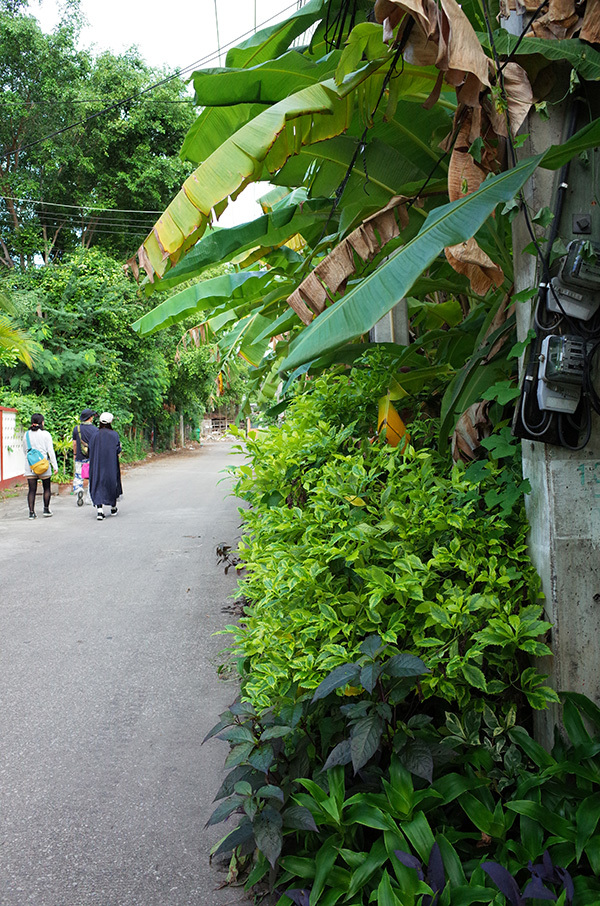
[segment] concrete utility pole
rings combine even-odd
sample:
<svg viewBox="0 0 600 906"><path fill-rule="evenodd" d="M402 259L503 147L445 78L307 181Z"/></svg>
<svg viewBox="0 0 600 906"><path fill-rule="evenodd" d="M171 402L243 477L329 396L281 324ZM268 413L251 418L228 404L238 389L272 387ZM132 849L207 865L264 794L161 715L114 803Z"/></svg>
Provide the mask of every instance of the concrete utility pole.
<svg viewBox="0 0 600 906"><path fill-rule="evenodd" d="M393 343L404 346L408 346L410 342L407 301L403 299L372 327L370 334L372 342L388 343Z"/></svg>
<svg viewBox="0 0 600 906"><path fill-rule="evenodd" d="M600 703L600 418L593 411L590 441L581 451L529 440L522 441L524 476L530 480L532 490L525 503L531 527L530 552L542 580L547 618L554 624L551 641L554 657L541 667L550 675L550 682L557 691L577 691ZM571 161L557 235L566 246L573 239L600 243L600 149L595 149ZM522 153L537 154L564 140L564 122L575 97L569 95L565 103L553 108L549 104L550 118L544 122L536 112L531 114L522 131L530 134ZM524 217L521 213L513 225L515 276L515 293L538 285L543 278L536 257L523 251L532 242ZM533 214L545 207L553 208L561 172L538 169L524 191L525 200ZM538 715L537 736L546 747L552 745L553 729L559 718L558 707ZM517 304L518 339L523 341L534 324L535 297L531 302ZM597 85L587 86L587 102L600 109L600 92ZM556 92L558 99L569 92L569 71L565 65L564 82ZM522 25L513 20L511 31L520 33ZM582 113L589 119L590 111L582 106ZM588 119L577 122L577 128L584 126ZM562 79L554 67L558 83Z"/></svg>

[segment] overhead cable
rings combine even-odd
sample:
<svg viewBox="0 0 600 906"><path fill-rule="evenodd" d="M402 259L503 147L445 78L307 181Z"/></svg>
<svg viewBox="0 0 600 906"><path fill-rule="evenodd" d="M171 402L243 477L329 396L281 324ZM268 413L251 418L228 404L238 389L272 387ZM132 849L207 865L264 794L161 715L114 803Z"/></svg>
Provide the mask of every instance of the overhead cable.
<svg viewBox="0 0 600 906"><path fill-rule="evenodd" d="M154 215L163 213L163 210L149 210L112 208L95 206L69 204L47 201L42 199L38 200L29 198L14 196L10 196L6 200L16 201L29 203L46 206L89 211L98 211L112 213L121 213L144 214Z"/></svg>

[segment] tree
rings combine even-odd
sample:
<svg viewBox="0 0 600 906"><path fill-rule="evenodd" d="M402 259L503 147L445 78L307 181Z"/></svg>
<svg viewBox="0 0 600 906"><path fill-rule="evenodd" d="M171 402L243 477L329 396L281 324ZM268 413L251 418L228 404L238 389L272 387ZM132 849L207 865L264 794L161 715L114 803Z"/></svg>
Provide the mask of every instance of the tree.
<svg viewBox="0 0 600 906"><path fill-rule="evenodd" d="M9 281L15 308L14 320L40 344L34 367L28 371L16 365L1 371L2 384L16 391L53 397L59 408L71 409L75 413L92 401L97 408L113 410L125 424L135 420L139 423L151 418L161 410L169 382L169 359L173 357L176 340L164 335L159 342L140 342L128 325L140 307L135 287L125 276L120 265L99 249L87 250L80 249L66 257L61 266L30 269L24 273L14 272Z"/></svg>
<svg viewBox="0 0 600 906"><path fill-rule="evenodd" d="M7 266L31 264L38 255L47 263L79 245L97 244L122 256L128 253L145 233L154 216L143 212L160 210L190 168L176 157L176 150L192 120L191 100L185 93L183 82L148 68L134 50L118 57L107 53L94 60L88 52L76 49L80 23L76 6L68 9L53 34L45 35L34 18L21 11L0 11L0 83L3 93L3 117L0 126L0 189L2 214L0 236L1 262Z"/></svg>

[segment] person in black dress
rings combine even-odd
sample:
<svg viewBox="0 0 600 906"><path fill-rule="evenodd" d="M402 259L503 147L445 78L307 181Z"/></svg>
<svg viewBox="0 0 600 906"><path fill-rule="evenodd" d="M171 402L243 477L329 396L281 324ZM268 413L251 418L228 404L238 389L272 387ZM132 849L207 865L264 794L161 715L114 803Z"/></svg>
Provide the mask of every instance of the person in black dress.
<svg viewBox="0 0 600 906"><path fill-rule="evenodd" d="M99 419L99 430L91 440L89 447L90 470L89 487L93 504L97 507L97 519L102 521L105 517L103 506L110 506L111 515L117 515L117 500L122 494L122 489L119 458L121 447L119 435L112 426L114 415L109 412L103 412Z"/></svg>

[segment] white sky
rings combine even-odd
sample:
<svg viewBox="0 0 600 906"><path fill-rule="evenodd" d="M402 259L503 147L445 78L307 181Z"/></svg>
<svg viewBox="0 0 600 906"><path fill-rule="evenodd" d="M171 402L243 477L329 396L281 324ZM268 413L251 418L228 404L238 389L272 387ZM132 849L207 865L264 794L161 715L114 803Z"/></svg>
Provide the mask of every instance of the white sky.
<svg viewBox="0 0 600 906"><path fill-rule="evenodd" d="M136 44L145 61L151 66L179 70L211 57L210 61L200 63L197 68L220 65L216 51L230 42L235 44L254 29L256 8L256 24L259 29L269 20L268 24L287 18L298 6L293 0L216 0L219 40L215 13L215 0L179 0L168 5L146 0L81 0L81 9L89 24L82 32L81 45L99 52L109 49L117 54ZM219 223L225 227L253 219L261 212L255 200L267 192L269 187L249 187L223 214ZM30 12L37 17L44 31L51 31L58 19L60 4L57 0L30 0ZM225 51L220 63L225 64Z"/></svg>

